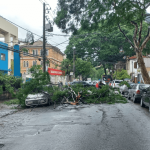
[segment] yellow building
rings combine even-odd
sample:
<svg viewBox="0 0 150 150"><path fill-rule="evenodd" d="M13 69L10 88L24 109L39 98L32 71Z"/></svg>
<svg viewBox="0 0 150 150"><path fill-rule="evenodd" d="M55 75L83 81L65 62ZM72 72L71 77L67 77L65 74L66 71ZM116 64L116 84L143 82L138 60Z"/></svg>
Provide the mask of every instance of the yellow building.
<svg viewBox="0 0 150 150"><path fill-rule="evenodd" d="M23 45L19 48L21 49L25 48L29 51L25 52L24 52L20 55L20 59L21 73L23 74L27 74L29 68L30 68L34 65L43 65L43 60L42 56L43 52L43 42L41 41L37 41L32 45ZM60 69L60 66L59 66L63 60L65 55L61 52L59 48L56 47L49 44L46 44L46 56L49 60L50 58L50 63L46 65L48 66L48 67L56 69ZM31 54L35 56L35 57L28 56L28 55L32 55ZM38 58L41 58L41 61L38 60Z"/></svg>

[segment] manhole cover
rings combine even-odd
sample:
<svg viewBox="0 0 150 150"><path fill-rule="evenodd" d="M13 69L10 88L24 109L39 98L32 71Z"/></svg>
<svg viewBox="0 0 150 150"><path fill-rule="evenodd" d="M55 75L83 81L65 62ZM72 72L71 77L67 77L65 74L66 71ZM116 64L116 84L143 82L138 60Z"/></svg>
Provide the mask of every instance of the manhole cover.
<svg viewBox="0 0 150 150"><path fill-rule="evenodd" d="M5 144L0 144L0 148L2 148L4 145Z"/></svg>

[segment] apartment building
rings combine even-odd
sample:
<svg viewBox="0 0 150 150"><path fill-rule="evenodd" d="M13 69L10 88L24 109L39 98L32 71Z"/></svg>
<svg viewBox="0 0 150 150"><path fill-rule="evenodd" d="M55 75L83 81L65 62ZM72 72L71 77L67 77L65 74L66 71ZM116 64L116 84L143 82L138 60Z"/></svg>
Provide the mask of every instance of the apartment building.
<svg viewBox="0 0 150 150"><path fill-rule="evenodd" d="M43 65L43 60L42 56L43 54L43 42L41 41L37 41L32 45L24 45L20 46L20 50L24 49L23 48L27 49L27 51L23 51L23 52L20 57L20 61L21 73L24 74L28 74L28 69L32 67L34 65ZM56 47L49 44L46 44L46 56L50 61L50 63L47 63L47 67L49 67L55 69L60 69L60 66L59 66L63 60L65 55L61 52L59 48ZM38 60L38 58L41 58L41 61ZM31 54L35 56L33 57L31 57Z"/></svg>

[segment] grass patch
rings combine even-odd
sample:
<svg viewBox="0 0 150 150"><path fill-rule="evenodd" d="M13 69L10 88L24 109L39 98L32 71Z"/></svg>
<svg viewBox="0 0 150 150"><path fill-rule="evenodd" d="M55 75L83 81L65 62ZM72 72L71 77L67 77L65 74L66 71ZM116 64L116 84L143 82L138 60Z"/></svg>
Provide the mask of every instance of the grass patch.
<svg viewBox="0 0 150 150"><path fill-rule="evenodd" d="M19 100L17 99L13 99L13 100L6 101L2 104L8 105L17 104L19 104Z"/></svg>

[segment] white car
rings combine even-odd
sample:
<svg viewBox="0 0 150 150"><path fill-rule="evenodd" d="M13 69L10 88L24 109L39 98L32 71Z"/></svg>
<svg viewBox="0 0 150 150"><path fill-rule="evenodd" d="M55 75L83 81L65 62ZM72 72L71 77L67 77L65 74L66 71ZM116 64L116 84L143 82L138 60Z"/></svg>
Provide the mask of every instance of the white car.
<svg viewBox="0 0 150 150"><path fill-rule="evenodd" d="M124 80L113 80L111 85L112 85L113 88L120 88L119 84Z"/></svg>
<svg viewBox="0 0 150 150"><path fill-rule="evenodd" d="M29 94L25 100L25 101L26 106L30 107L28 106L44 105L50 105L51 103L51 99L50 98L51 96L48 92L39 90L38 89L37 87L37 92L34 94ZM46 85L46 86L51 87L53 86Z"/></svg>

